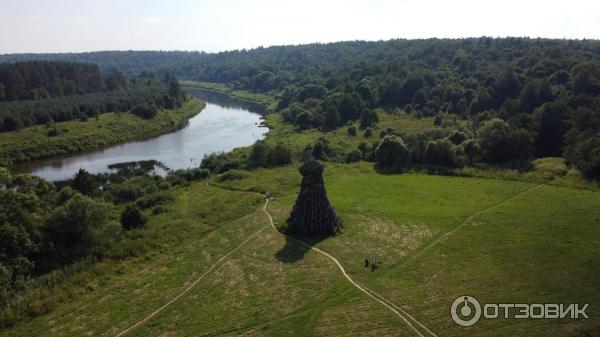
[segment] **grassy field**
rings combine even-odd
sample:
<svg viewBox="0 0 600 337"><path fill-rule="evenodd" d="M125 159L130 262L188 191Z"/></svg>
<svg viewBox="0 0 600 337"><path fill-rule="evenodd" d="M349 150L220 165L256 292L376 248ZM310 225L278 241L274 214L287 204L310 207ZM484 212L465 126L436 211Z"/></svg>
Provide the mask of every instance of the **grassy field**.
<svg viewBox="0 0 600 337"><path fill-rule="evenodd" d="M338 258L351 277L406 310L439 336L586 336L600 333L600 289L597 281L600 277L600 212L596 206L600 201L598 192L502 180L410 174L386 175L375 172L371 164L327 164L325 179L330 199L345 223L343 234L313 244ZM264 201L255 194L229 191L221 187L268 191L278 198L268 209L279 227L283 227L299 188L300 178L295 164L281 168L255 170L250 177L219 187L198 183L176 190L177 200L168 207L168 212L153 218L145 231L154 247L151 252L134 259L99 263L93 270L75 276L58 290L40 297L40 303L62 295L61 304L46 314L1 332L1 336L114 336L168 302L205 271L220 257L254 234L259 233L216 267L183 296L148 321L129 332L126 336L270 335L415 336L397 316L350 285L331 261L288 240L267 226L267 220L259 210ZM454 298L465 293L474 296L484 303L590 303L587 320L483 320L471 328L462 328L451 321L449 309ZM379 258L380 266L374 273L362 266L363 259L373 254ZM487 209L469 222L464 223L470 216Z"/></svg>
<svg viewBox="0 0 600 337"><path fill-rule="evenodd" d="M225 85L220 83L203 82L197 81L183 80L179 82L184 86L194 87L218 92L226 94L234 98L248 101L260 104L270 109L274 109L276 101L275 98L269 95L260 93L256 93L243 90L236 90L232 89Z"/></svg>
<svg viewBox="0 0 600 337"><path fill-rule="evenodd" d="M86 121L72 121L57 123L58 136L48 136L50 129L41 125L29 127L18 131L0 133L0 163L11 160L16 163L96 149L127 141L149 137L172 131L185 125L188 119L201 111L204 106L203 102L194 99L186 102L182 108L171 110L162 110L152 119L145 119L129 113L106 113L99 115L97 119L91 118Z"/></svg>

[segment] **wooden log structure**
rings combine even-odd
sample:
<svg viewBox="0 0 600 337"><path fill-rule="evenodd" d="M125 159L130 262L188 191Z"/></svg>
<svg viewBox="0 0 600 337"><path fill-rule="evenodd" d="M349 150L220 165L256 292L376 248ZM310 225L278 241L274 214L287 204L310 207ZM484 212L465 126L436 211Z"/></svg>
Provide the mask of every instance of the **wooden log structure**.
<svg viewBox="0 0 600 337"><path fill-rule="evenodd" d="M287 233L294 235L311 236L334 235L341 229L342 224L334 209L328 200L322 175L324 170L323 165L318 161L312 160L303 164L299 170L303 177L299 194L290 216L287 221L288 226Z"/></svg>

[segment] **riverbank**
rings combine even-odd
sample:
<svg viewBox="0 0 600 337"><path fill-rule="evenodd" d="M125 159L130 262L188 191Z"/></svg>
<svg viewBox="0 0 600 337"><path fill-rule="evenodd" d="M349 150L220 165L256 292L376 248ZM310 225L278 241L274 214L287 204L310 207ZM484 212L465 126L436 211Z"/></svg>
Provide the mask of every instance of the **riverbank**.
<svg viewBox="0 0 600 337"><path fill-rule="evenodd" d="M212 91L224 94L236 99L259 104L265 107L269 111L274 110L277 100L272 96L266 94L250 92L243 90L234 90L223 84L219 83L204 82L187 80L181 80L180 82L182 86L186 86L196 88Z"/></svg>
<svg viewBox="0 0 600 337"><path fill-rule="evenodd" d="M181 108L170 110L161 110L153 119L144 119L130 113L104 113L93 119L91 118L86 121L72 121L56 123L57 135L52 135L53 129L41 125L29 127L18 131L0 133L0 166L4 166L57 156L66 155L103 148L108 146L130 141L153 137L173 131L184 126L189 119L204 109L205 103L197 99L189 99Z"/></svg>

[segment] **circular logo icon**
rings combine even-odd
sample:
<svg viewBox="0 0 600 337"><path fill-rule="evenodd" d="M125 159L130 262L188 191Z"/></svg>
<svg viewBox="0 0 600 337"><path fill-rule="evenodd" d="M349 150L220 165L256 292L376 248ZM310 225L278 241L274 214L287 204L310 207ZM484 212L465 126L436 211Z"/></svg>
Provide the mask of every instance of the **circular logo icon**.
<svg viewBox="0 0 600 337"><path fill-rule="evenodd" d="M453 303L451 307L451 314L454 321L458 324L466 327L471 326L478 322L481 316L481 306L479 302L473 297L464 295L457 298Z"/></svg>

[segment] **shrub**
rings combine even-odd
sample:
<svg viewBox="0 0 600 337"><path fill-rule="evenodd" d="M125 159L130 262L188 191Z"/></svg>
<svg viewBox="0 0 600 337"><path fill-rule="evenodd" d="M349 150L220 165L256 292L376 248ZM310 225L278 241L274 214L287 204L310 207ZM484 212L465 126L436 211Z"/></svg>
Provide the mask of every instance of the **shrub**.
<svg viewBox="0 0 600 337"><path fill-rule="evenodd" d="M131 113L146 119L150 119L155 117L157 113L157 109L156 108L145 103L141 104L139 104L134 107L131 111Z"/></svg>
<svg viewBox="0 0 600 337"><path fill-rule="evenodd" d="M348 126L347 133L351 136L356 136L357 132L357 130L355 126L350 126L349 128Z"/></svg>
<svg viewBox="0 0 600 337"><path fill-rule="evenodd" d="M348 163L351 163L360 161L362 158L362 152L358 149L354 149L346 155L346 159L344 160Z"/></svg>
<svg viewBox="0 0 600 337"><path fill-rule="evenodd" d="M219 176L219 181L236 180L242 179L248 177L249 175L250 174L246 171L242 170L237 170L233 169L235 170L230 170L224 173Z"/></svg>
<svg viewBox="0 0 600 337"><path fill-rule="evenodd" d="M121 214L121 224L124 229L129 230L140 227L146 224L147 220L146 216L142 213L138 206L134 204L129 204L124 209Z"/></svg>
<svg viewBox="0 0 600 337"><path fill-rule="evenodd" d="M364 132L363 135L366 138L368 138L372 136L373 134L373 132L371 128L369 127L367 127Z"/></svg>
<svg viewBox="0 0 600 337"><path fill-rule="evenodd" d="M383 139L376 148L375 153L375 158L378 163L384 166L395 165L401 165L407 163L409 158L409 153L408 149L401 138L397 136L391 135L387 135Z"/></svg>
<svg viewBox="0 0 600 337"><path fill-rule="evenodd" d="M269 150L268 157L268 164L271 165L276 166L288 164L291 162L291 150L286 146L280 143L273 148Z"/></svg>
<svg viewBox="0 0 600 337"><path fill-rule="evenodd" d="M464 141L467 139L467 135L460 131L456 130L454 131L453 131L451 135L448 137L451 142L455 145L459 145Z"/></svg>
<svg viewBox="0 0 600 337"><path fill-rule="evenodd" d="M166 203L174 200L174 197L170 194L166 192L156 192L144 196L136 200L135 204L142 209L146 209L157 205Z"/></svg>

